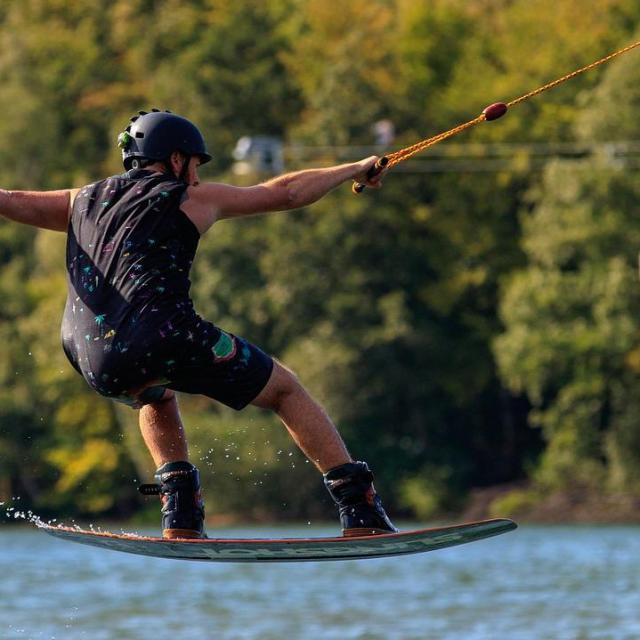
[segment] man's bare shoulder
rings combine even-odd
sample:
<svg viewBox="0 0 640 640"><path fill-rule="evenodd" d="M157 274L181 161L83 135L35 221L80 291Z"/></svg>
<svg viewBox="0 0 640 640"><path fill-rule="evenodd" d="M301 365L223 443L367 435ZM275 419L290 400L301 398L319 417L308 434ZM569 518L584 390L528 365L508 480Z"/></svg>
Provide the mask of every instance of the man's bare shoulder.
<svg viewBox="0 0 640 640"><path fill-rule="evenodd" d="M286 208L282 193L266 184L262 184L246 187L240 187L222 183L207 182L188 187L180 209L193 221L201 234L211 227L216 221L227 218L254 214Z"/></svg>
<svg viewBox="0 0 640 640"><path fill-rule="evenodd" d="M69 189L69 208L68 212L69 218L70 219L73 208L74 203L76 198L78 194L82 189L83 188L71 188L73 189Z"/></svg>
<svg viewBox="0 0 640 640"><path fill-rule="evenodd" d="M185 192L180 207L183 213L191 220L202 236L218 219L217 208L215 202L215 194L208 188L210 183L201 183L201 184L189 186Z"/></svg>

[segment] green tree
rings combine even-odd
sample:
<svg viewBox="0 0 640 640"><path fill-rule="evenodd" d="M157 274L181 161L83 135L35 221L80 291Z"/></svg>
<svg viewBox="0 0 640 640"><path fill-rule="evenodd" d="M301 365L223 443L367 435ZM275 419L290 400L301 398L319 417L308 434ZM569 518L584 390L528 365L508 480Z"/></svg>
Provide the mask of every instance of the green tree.
<svg viewBox="0 0 640 640"><path fill-rule="evenodd" d="M541 189L535 194L535 209L525 217L523 245L529 260L528 268L514 275L505 291L500 310L507 330L496 342L496 352L504 379L512 388L526 392L536 407L530 418L533 426L542 427L548 445L535 476L546 487L558 488L576 484L598 489L604 485L611 489L637 491L640 432L637 419L639 333L636 320L640 307L636 268L636 249L640 232L636 212L639 193L636 177L608 155L586 161L556 161L546 168ZM612 65L578 120L577 130L583 139L634 140L639 133L633 114L638 105L636 62L631 56Z"/></svg>
<svg viewBox="0 0 640 640"><path fill-rule="evenodd" d="M296 9L288 22L288 33L291 45L284 58L288 70L300 88L305 103L299 122L290 128L296 139L317 145L343 145L371 142L371 125L385 114L385 107L391 99L395 87L394 72L390 55L394 30L394 2L390 0L352 0L342 5L339 11L332 5L321 0L296 1Z"/></svg>

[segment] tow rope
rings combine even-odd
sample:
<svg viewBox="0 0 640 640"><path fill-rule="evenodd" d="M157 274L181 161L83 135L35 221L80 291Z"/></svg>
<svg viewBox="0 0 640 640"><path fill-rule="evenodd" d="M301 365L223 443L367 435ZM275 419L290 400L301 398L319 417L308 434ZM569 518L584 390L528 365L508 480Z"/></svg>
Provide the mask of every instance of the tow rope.
<svg viewBox="0 0 640 640"><path fill-rule="evenodd" d="M496 120L504 115L509 108L527 100L559 85L581 74L607 62L639 46L639 40L594 62L544 85L507 103L497 102L486 107L479 116L440 134L427 138L407 147L380 157L374 166L367 173L367 179L373 178L385 169L389 169L401 162L434 145L458 134L482 122ZM367 185L353 181L352 189L353 193L358 194L363 192Z"/></svg>

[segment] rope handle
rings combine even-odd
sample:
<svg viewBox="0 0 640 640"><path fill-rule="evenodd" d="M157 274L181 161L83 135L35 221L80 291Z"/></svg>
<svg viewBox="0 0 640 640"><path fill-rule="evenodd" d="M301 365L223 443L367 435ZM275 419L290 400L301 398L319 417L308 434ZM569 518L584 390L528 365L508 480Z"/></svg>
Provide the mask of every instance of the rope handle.
<svg viewBox="0 0 640 640"><path fill-rule="evenodd" d="M367 178L375 177L383 168L390 169L397 164L428 148L453 136L481 122L495 120L503 116L509 108L541 93L557 86L620 55L640 46L639 40L594 62L544 85L507 103L497 102L486 107L479 116L454 128L382 157L367 174ZM353 194L361 194L364 190L366 185L354 182L352 188ZM379 168L375 169L382 160L387 161Z"/></svg>
<svg viewBox="0 0 640 640"><path fill-rule="evenodd" d="M367 180L371 180L373 178L378 175L387 167L389 160L387 156L381 156L376 162L367 172L366 176ZM366 184L354 181L352 188L352 192L355 194L359 194L363 192L366 188Z"/></svg>

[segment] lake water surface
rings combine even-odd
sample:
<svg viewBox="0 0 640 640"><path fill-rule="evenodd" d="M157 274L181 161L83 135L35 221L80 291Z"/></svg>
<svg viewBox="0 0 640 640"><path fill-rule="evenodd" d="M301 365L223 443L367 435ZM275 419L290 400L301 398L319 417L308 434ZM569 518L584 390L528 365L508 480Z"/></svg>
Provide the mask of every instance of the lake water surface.
<svg viewBox="0 0 640 640"><path fill-rule="evenodd" d="M57 540L31 528L16 528L0 524L0 639L95 640L203 640L214 639L307 640L498 640L640 640L640 527L524 527L499 537L440 551L398 558L339 562L267 564L263 565L201 563L141 557L92 548ZM241 537L335 535L335 528L225 529L224 536Z"/></svg>

